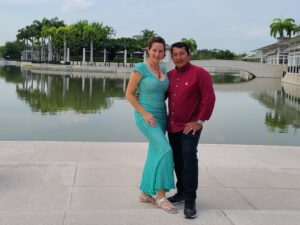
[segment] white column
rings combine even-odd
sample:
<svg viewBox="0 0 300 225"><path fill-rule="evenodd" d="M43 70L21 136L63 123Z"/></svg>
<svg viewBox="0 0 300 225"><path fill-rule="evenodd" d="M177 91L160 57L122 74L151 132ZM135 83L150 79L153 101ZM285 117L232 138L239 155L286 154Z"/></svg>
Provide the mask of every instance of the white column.
<svg viewBox="0 0 300 225"><path fill-rule="evenodd" d="M124 54L124 63L126 66L127 62L127 49L125 47Z"/></svg>
<svg viewBox="0 0 300 225"><path fill-rule="evenodd" d="M45 93L45 75L41 75L41 92L44 93Z"/></svg>
<svg viewBox="0 0 300 225"><path fill-rule="evenodd" d="M147 60L147 52L146 54L147 50L144 50L144 54L143 59L144 57L144 62L148 61Z"/></svg>
<svg viewBox="0 0 300 225"><path fill-rule="evenodd" d="M64 42L64 54L63 59L64 57L64 62L65 64L67 62L67 58L66 60L67 56L67 46L66 48L67 44L65 40Z"/></svg>
<svg viewBox="0 0 300 225"><path fill-rule="evenodd" d="M90 49L90 61L92 64L93 60L93 43L91 40Z"/></svg>
<svg viewBox="0 0 300 225"><path fill-rule="evenodd" d="M47 88L47 94L45 95L50 96L51 95L52 83L52 76L48 76L47 79L48 77Z"/></svg>
<svg viewBox="0 0 300 225"><path fill-rule="evenodd" d="M67 88L66 86L68 92L69 88L69 77L67 77Z"/></svg>
<svg viewBox="0 0 300 225"><path fill-rule="evenodd" d="M67 48L67 62L70 62L70 48Z"/></svg>
<svg viewBox="0 0 300 225"><path fill-rule="evenodd" d="M92 95L93 79L91 76L89 80L90 81L89 86L89 97L93 96Z"/></svg>
<svg viewBox="0 0 300 225"><path fill-rule="evenodd" d="M63 99L64 99L66 92L67 87L67 83L66 76L63 76Z"/></svg>
<svg viewBox="0 0 300 225"><path fill-rule="evenodd" d="M102 89L104 93L105 91L106 81L104 77L103 80L103 88Z"/></svg>
<svg viewBox="0 0 300 225"><path fill-rule="evenodd" d="M82 90L84 93L85 85L85 79L86 78L82 77Z"/></svg>
<svg viewBox="0 0 300 225"><path fill-rule="evenodd" d="M104 63L106 63L106 55L107 51L105 47L104 52Z"/></svg>
<svg viewBox="0 0 300 225"><path fill-rule="evenodd" d="M124 76L123 83L123 92L127 91L126 90L126 78Z"/></svg>
<svg viewBox="0 0 300 225"><path fill-rule="evenodd" d="M280 48L278 46L277 55L276 63L278 66L279 62L279 58L280 52Z"/></svg>
<svg viewBox="0 0 300 225"><path fill-rule="evenodd" d="M85 62L86 60L86 50L87 49L83 48L83 57L82 62Z"/></svg>

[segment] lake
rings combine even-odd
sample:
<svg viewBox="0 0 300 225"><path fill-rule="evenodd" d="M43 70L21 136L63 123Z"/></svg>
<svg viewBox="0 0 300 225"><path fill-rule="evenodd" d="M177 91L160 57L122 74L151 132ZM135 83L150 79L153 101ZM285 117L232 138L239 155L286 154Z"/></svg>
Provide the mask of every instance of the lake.
<svg viewBox="0 0 300 225"><path fill-rule="evenodd" d="M135 126L133 109L124 97L124 93L128 80L129 74L96 74L52 75L22 70L18 67L0 67L0 125L0 141L16 141L20 140L33 141L81 141L126 142L142 142L146 141ZM264 78L257 78L247 81L237 76L223 75L215 75L214 80L214 86L217 100L211 120L205 123L203 132L200 139L200 143L221 144L280 145L300 146L300 95L300 87L281 83L280 79Z"/></svg>

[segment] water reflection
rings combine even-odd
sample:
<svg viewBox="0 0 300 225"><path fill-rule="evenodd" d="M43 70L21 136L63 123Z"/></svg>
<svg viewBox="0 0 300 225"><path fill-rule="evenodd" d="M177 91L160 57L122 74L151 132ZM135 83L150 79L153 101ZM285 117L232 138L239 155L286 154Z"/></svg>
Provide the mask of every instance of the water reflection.
<svg viewBox="0 0 300 225"><path fill-rule="evenodd" d="M225 73L221 74L211 74L213 75L212 78L214 83L221 84L228 84L237 83L246 82L251 80L255 78L254 77L247 74L243 75L239 74L230 74Z"/></svg>
<svg viewBox="0 0 300 225"><path fill-rule="evenodd" d="M270 132L288 133L288 126L291 125L294 129L295 133L299 127L300 129L300 88L299 86L283 83L282 84L281 90L264 90L257 92L252 92L252 97L256 99L265 106L268 110L265 115L265 124Z"/></svg>
<svg viewBox="0 0 300 225"><path fill-rule="evenodd" d="M86 114L89 113L99 113L100 111L111 107L113 103L113 98L120 98L124 96L124 92L126 85L126 76L122 79L115 79L109 78L104 75L100 78L90 77L74 77L67 75L52 75L33 73L28 70L21 70L21 79L17 81L16 90L18 97L26 102L34 112L40 112L43 114L56 114L56 112L73 110L78 113Z"/></svg>
<svg viewBox="0 0 300 225"><path fill-rule="evenodd" d="M50 140L73 141L146 141L135 126L132 106L124 98L124 93L128 80L129 74L74 74L70 75L44 74L38 71L22 71L17 67L0 68L0 87L1 91L0 106L0 140ZM300 145L300 133L296 131L300 126L300 87L288 84L282 83L280 79L256 78L247 82L239 76L219 76L215 75L214 79L217 98L216 106L211 119L205 126L205 131L201 137L201 143L240 144Z"/></svg>

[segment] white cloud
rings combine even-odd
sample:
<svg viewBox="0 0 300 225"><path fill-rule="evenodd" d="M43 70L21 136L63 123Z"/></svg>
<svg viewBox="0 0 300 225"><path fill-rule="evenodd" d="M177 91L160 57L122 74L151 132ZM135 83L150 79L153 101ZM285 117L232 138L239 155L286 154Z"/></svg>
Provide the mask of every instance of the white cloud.
<svg viewBox="0 0 300 225"><path fill-rule="evenodd" d="M64 0L63 3L62 9L64 12L75 11L80 11L88 8L93 5L93 2L90 0Z"/></svg>
<svg viewBox="0 0 300 225"><path fill-rule="evenodd" d="M4 0L0 0L0 4L9 5L29 5L41 3L46 3L50 1L48 0L8 0L10 1Z"/></svg>

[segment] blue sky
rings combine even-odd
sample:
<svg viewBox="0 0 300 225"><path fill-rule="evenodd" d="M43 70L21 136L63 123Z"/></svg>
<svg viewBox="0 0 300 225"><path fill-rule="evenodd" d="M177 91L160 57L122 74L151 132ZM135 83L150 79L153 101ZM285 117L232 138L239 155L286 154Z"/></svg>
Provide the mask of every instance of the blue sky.
<svg viewBox="0 0 300 225"><path fill-rule="evenodd" d="M153 30L158 34L165 38L167 43L170 44L181 39L183 37L196 39L198 49L209 48L228 49L237 53L249 52L255 49L275 42L274 38L270 37L269 32L269 26L275 17L285 18L290 17L295 19L297 24L300 24L300 0L204 0L154 0L150 1L142 0L34 0L0 0L0 45L2 45L7 41L14 40L18 29L30 24L36 19L40 20L44 17L51 18L56 16L63 20L68 24L75 22L81 19L86 19L91 22L96 21L103 22L103 24L113 27L116 31L116 37L131 37L138 34L145 28Z"/></svg>

